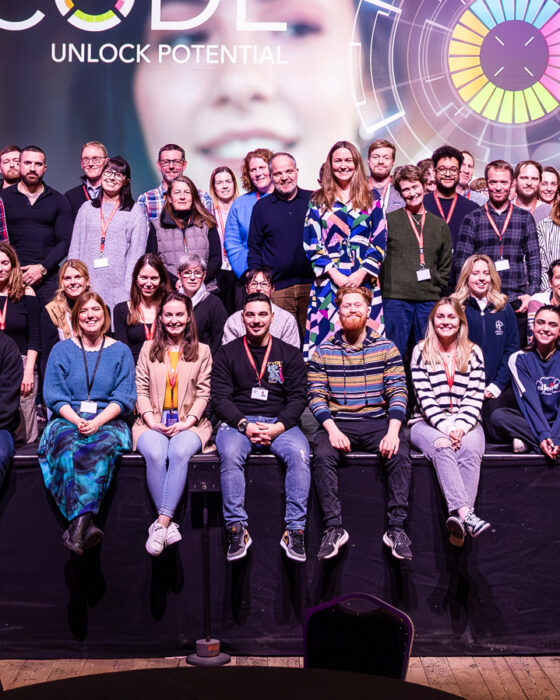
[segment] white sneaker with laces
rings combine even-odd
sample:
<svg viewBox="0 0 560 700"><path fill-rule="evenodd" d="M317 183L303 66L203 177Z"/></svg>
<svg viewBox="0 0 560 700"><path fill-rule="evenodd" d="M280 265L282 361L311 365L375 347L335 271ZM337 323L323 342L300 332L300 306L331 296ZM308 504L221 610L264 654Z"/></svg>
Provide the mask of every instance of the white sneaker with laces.
<svg viewBox="0 0 560 700"><path fill-rule="evenodd" d="M528 447L526 443L522 440L518 438L514 438L512 445L514 454L515 453L524 453L528 452Z"/></svg>
<svg viewBox="0 0 560 700"><path fill-rule="evenodd" d="M165 542L165 546L169 546L181 541L182 537L181 533L180 533L178 524L172 521L167 528L167 532Z"/></svg>
<svg viewBox="0 0 560 700"><path fill-rule="evenodd" d="M161 554L165 546L166 542L167 528L156 520L149 528L149 535L145 547L148 553L153 556L157 556Z"/></svg>

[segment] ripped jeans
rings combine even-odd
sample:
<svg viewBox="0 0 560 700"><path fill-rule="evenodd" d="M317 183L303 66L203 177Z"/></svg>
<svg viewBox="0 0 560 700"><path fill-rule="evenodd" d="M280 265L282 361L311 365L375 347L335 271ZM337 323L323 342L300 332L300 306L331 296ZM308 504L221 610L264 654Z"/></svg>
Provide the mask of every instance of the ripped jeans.
<svg viewBox="0 0 560 700"><path fill-rule="evenodd" d="M286 528L292 530L305 529L308 497L310 485L309 444L303 433L297 426L289 429L277 436L268 449L253 445L247 437L236 429L223 422L216 436L216 444L221 466L221 484L224 518L227 528L240 521L246 527L248 518L245 508L245 461L252 452L266 451L276 455L286 467L285 482L286 503L285 518ZM250 422L259 422L276 423L276 418L257 416L246 416Z"/></svg>
<svg viewBox="0 0 560 700"><path fill-rule="evenodd" d="M462 507L473 508L477 494L481 463L485 447L485 440L483 428L478 424L463 436L459 450L455 451L446 435L429 425L424 420L412 425L410 431L411 444L420 451L433 465L450 513Z"/></svg>

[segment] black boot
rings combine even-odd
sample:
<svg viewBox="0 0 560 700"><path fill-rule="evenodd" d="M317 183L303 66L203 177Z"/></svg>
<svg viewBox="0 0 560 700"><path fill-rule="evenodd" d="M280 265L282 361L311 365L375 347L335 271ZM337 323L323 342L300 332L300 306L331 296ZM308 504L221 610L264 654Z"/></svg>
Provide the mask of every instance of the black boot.
<svg viewBox="0 0 560 700"><path fill-rule="evenodd" d="M86 515L90 516L89 517L86 528L84 538L83 549L91 548L98 544L101 540L103 536L103 531L95 525L93 519L93 515L90 513Z"/></svg>
<svg viewBox="0 0 560 700"><path fill-rule="evenodd" d="M64 545L79 555L83 554L85 533L91 520L91 514L86 514L79 516L71 521L67 530L63 533L62 537Z"/></svg>

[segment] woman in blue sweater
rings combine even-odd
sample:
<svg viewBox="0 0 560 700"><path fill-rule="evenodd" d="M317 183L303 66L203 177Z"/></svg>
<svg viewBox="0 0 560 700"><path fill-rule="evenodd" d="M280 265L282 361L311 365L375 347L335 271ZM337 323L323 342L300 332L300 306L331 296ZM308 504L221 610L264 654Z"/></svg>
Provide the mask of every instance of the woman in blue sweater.
<svg viewBox="0 0 560 700"><path fill-rule="evenodd" d="M482 254L474 254L465 261L458 280L454 296L463 305L468 324L468 334L469 340L479 346L483 353L485 369L485 381L484 402L482 410L482 423L487 439L491 442L500 442L499 438L492 429L490 417L493 411L513 404L514 399L511 387L508 361L511 355L519 349L519 336L515 313L508 302L507 296L500 292L500 278L490 257Z"/></svg>
<svg viewBox="0 0 560 700"><path fill-rule="evenodd" d="M495 430L504 442L514 443L514 451L530 451L544 454L549 460L556 460L560 454L560 351L560 308L550 305L544 305L538 310L534 320L533 339L526 349L512 355L508 363L513 379L513 386L519 409L511 408L502 408L493 413L492 422Z"/></svg>
<svg viewBox="0 0 560 700"><path fill-rule="evenodd" d="M71 323L74 336L57 344L51 352L47 366L43 390L45 402L55 415L45 428L38 450L38 456L45 483L62 514L70 523L63 535L63 544L78 554L98 543L104 533L93 522L111 481L118 456L131 449L130 429L120 417L132 410L136 397L133 359L130 349L122 343L107 337L110 326L110 317L105 303L95 292L87 291L77 300L71 313Z"/></svg>

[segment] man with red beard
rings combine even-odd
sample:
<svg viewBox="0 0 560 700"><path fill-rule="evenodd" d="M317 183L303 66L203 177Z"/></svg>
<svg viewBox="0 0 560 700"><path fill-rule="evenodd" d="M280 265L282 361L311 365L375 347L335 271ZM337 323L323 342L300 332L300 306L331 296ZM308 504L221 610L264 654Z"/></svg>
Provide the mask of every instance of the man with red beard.
<svg viewBox="0 0 560 700"><path fill-rule="evenodd" d="M312 471L325 528L317 558L324 559L334 557L349 538L348 532L343 528L337 469L343 453L358 449L380 453L387 471L388 483L388 528L382 539L397 559L412 559L410 541L403 529L407 517L411 467L407 433L400 433L407 405L407 392L405 375L400 354L392 342L367 328L368 309L372 298L371 292L363 287L341 287L336 296L341 329L316 349L308 369L308 391L310 408L321 425L314 438Z"/></svg>
<svg viewBox="0 0 560 700"><path fill-rule="evenodd" d="M0 173L3 177L0 181L0 188L3 189L9 187L17 182L20 178L20 147L13 145L9 145L0 150Z"/></svg>

